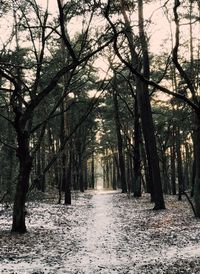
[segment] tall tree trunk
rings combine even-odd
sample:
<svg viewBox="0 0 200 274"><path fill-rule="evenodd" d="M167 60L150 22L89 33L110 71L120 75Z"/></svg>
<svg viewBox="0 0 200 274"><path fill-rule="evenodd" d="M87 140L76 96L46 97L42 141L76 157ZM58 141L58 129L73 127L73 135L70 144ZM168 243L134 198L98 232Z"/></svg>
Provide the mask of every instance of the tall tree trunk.
<svg viewBox="0 0 200 274"><path fill-rule="evenodd" d="M143 163L144 175L145 180L144 181L144 188L147 193L153 193L152 186L152 180L150 178L148 165L146 153L144 145L143 137L142 139L141 137L141 159ZM153 198L152 201L153 203ZM142 135L140 136L142 137Z"/></svg>
<svg viewBox="0 0 200 274"><path fill-rule="evenodd" d="M176 146L177 162L177 166L178 182L178 199L179 201L182 200L182 194L184 189L184 185L183 170L182 161L181 148L180 129L181 128L177 127L176 134Z"/></svg>
<svg viewBox="0 0 200 274"><path fill-rule="evenodd" d="M62 192L66 183L66 151L64 150L61 156L61 178L59 186L59 197L58 202L60 205L62 198ZM60 118L60 143L62 147L64 141L65 135L65 125L64 108L64 102L62 102L61 105L61 113L62 111Z"/></svg>
<svg viewBox="0 0 200 274"><path fill-rule="evenodd" d="M69 174L67 174L67 162L68 162L72 161L67 158L71 157L69 155L69 151L66 150L66 147L62 155L62 189L65 193L65 204L71 204L71 194L70 183L72 182L68 182ZM65 137L70 131L70 125L69 118L65 112L65 107L67 107L69 99L68 96L67 96L63 98L63 102L61 104L61 112L62 110L61 119L61 146L63 145ZM65 65L66 60L68 56L66 54L66 47L62 36L61 43L61 48L63 59L63 65ZM69 77L67 73L63 76L63 94L65 94L66 95L67 88L69 84ZM64 6L64 4L63 0L59 0L62 7ZM62 23L65 25L65 22ZM66 33L66 28L65 31Z"/></svg>
<svg viewBox="0 0 200 274"><path fill-rule="evenodd" d="M175 161L175 146L173 143L172 146L170 148L170 159L171 175L171 180L172 194L175 195L176 195L176 176Z"/></svg>
<svg viewBox="0 0 200 274"><path fill-rule="evenodd" d="M94 152L92 152L92 156L91 167L91 188L94 189L95 185L95 165Z"/></svg>
<svg viewBox="0 0 200 274"><path fill-rule="evenodd" d="M155 204L154 209L165 209L165 206L163 194L161 181L159 164L159 160L157 152L154 126L153 121L150 102L148 86L147 84L142 82L134 75L135 80L136 82L137 98L139 106L141 120L143 133L145 142L145 145L148 163L151 187L151 195L154 200ZM149 65L148 48L146 38L144 33L143 4L143 0L138 0L138 6L139 28L139 33L142 51L143 63L143 74L145 78L149 79ZM134 68L138 68L140 63L138 55L135 49L135 47L133 35L129 20L125 10L125 4L123 0L121 0L121 9L124 19L126 27L126 35L128 39L131 56L132 61L132 65Z"/></svg>
<svg viewBox="0 0 200 274"><path fill-rule="evenodd" d="M83 168L82 155L83 154L79 153L78 158L78 166L79 164L78 168L78 172L79 172L78 178L80 190L82 192L84 192L84 188L83 175Z"/></svg>
<svg viewBox="0 0 200 274"><path fill-rule="evenodd" d="M190 159L189 161L190 156L189 147L187 141L185 144L185 155L184 159L185 157L184 162L184 175L185 181L184 179L185 186L184 184L185 190L188 190L189 188L190 182L189 184L190 180L190 174L189 176L190 170Z"/></svg>
<svg viewBox="0 0 200 274"><path fill-rule="evenodd" d="M195 183L196 171L196 154L197 150L196 145L197 139L196 141L196 136L195 129L192 135L193 145L193 160L192 169L191 184L191 197L195 196L194 195L194 187ZM197 117L195 120L195 125L196 123L196 121Z"/></svg>
<svg viewBox="0 0 200 274"><path fill-rule="evenodd" d="M137 96L140 108L140 112L144 137L146 148L148 163L150 170L151 177L153 181L153 193L155 205L154 209L165 209L165 205L164 200L161 181L159 163L159 158L157 153L156 140L154 132L155 132L154 126L149 95L148 85L145 83L141 83L141 89L137 92ZM145 78L149 79L150 71L149 64L148 47L144 31L143 7L143 0L138 0L138 7L139 29L139 33L142 51L143 59L143 74Z"/></svg>
<svg viewBox="0 0 200 274"><path fill-rule="evenodd" d="M133 186L134 197L141 197L141 168L140 149L140 130L139 113L137 99L136 97L135 99L135 108L134 106L135 112L134 131L134 139L135 143L134 150L134 188Z"/></svg>
<svg viewBox="0 0 200 274"><path fill-rule="evenodd" d="M69 160L67 170L67 177L65 183L65 193L64 204L67 205L71 205L71 176L72 178L71 171L72 160L71 149L69 152L70 156L69 154Z"/></svg>
<svg viewBox="0 0 200 274"><path fill-rule="evenodd" d="M117 189L117 185L116 170L115 157L113 154L113 167L112 165L113 169L113 173L112 184L113 190L116 190Z"/></svg>
<svg viewBox="0 0 200 274"><path fill-rule="evenodd" d="M120 175L120 179L122 191L122 193L126 193L127 191L126 179L125 170L125 164L123 152L123 143L121 133L121 129L119 115L119 111L117 95L115 79L114 80L113 97L114 113L116 130L117 138L118 156L119 165ZM116 77L115 75L114 77Z"/></svg>
<svg viewBox="0 0 200 274"><path fill-rule="evenodd" d="M87 190L88 188L88 172L87 163L87 159L85 159L83 163L83 168L84 166L83 170L84 174L84 189Z"/></svg>
<svg viewBox="0 0 200 274"><path fill-rule="evenodd" d="M200 217L200 140L200 117L196 115L195 119L195 123L194 138L196 151L195 154L195 164L196 170L195 175L194 192L194 200L195 204L194 205L195 209L195 213L197 217Z"/></svg>
<svg viewBox="0 0 200 274"><path fill-rule="evenodd" d="M162 151L161 154L162 152L162 173L163 187L163 191L165 194L169 194L170 190L170 184L167 171L167 158L166 151Z"/></svg>
<svg viewBox="0 0 200 274"><path fill-rule="evenodd" d="M29 182L30 174L32 166L32 157L30 156L29 145L29 136L28 136L26 131L23 132L18 130L17 134L19 135L17 136L18 142L18 147L17 156L19 159L19 174L17 183L13 209L13 215L12 232L14 232L23 233L27 231L26 229L25 220L25 207L26 197L29 187Z"/></svg>
<svg viewBox="0 0 200 274"><path fill-rule="evenodd" d="M155 205L154 209L164 209L165 207L162 189L161 179L160 175L159 160L157 152L156 142L154 132L154 128L152 116L151 112L151 108L149 98L148 90L147 86L143 85L142 86L144 87L141 87L141 92L138 92L138 101L140 102L140 106L142 106L140 113L141 116L142 126L144 137L148 163L149 169L149 173L150 173L153 184L152 186L151 184L151 190L153 195L153 199L155 203Z"/></svg>

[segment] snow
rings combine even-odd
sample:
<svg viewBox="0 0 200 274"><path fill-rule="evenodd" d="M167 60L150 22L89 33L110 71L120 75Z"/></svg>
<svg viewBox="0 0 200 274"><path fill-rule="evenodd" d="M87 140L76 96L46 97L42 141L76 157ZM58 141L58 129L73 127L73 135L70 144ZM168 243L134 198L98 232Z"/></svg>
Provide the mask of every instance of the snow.
<svg viewBox="0 0 200 274"><path fill-rule="evenodd" d="M103 191L97 190L74 195L72 206L58 205L50 201L40 203L36 202L30 202L26 205L28 209L27 222L28 233L22 235L10 234L12 216L10 208L5 210L2 205L0 213L0 273L11 274L77 274L113 274L118 273L141 274L146 273L185 274L200 273L200 221L194 218L187 201L178 202L176 197L166 196L167 210L157 211L150 210L154 206L149 203L149 198L147 194L140 199L128 198L127 195L114 191Z"/></svg>

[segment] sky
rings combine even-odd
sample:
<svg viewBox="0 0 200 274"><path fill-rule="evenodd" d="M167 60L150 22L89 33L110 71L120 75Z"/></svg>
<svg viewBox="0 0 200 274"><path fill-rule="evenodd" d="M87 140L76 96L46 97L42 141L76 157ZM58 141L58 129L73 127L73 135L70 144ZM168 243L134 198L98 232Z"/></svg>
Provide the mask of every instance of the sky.
<svg viewBox="0 0 200 274"><path fill-rule="evenodd" d="M157 54L163 52L163 50L168 51L170 54L171 49L170 34L170 26L168 21L164 14L162 9L160 8L161 4L165 2L164 0L158 0L154 2L144 6L144 19L147 20L151 19L151 23L146 25L146 30L150 39L149 44L150 51ZM58 11L57 4L57 0L36 0L37 3L45 9L48 5L50 13L54 14ZM7 22L4 24L0 24L0 42L5 40L8 36L10 30L7 28L7 24L9 24L9 18L7 18ZM70 32L72 36L78 31L76 30L81 30L82 24L81 20L75 18L70 24ZM96 67L102 68L103 71L107 71L107 66L105 58L99 58L96 62ZM137 20L137 14L132 16L133 20ZM96 18L94 22L93 21L93 25L98 25ZM173 21L172 24L173 26Z"/></svg>

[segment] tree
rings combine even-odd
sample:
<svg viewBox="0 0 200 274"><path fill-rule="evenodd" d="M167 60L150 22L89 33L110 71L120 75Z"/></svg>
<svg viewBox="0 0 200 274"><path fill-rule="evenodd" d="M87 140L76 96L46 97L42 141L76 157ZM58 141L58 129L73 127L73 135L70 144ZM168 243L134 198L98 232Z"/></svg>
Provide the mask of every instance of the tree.
<svg viewBox="0 0 200 274"><path fill-rule="evenodd" d="M119 115L119 111L117 94L116 79L116 75L114 75L113 84L112 97L113 95L113 104L115 121L117 140L118 154L118 158L120 174L120 178L122 190L122 193L126 193L127 191L127 187L125 170L125 166L123 148L123 142L121 134L121 128Z"/></svg>
<svg viewBox="0 0 200 274"><path fill-rule="evenodd" d="M72 77L77 69L80 69L86 65L89 59L112 42L113 37L103 42L104 37L98 37L97 40L100 46L96 47L96 42L93 48L89 50L85 48L83 42L81 50L75 52L72 45L65 32L64 23L64 11L61 2L58 0L59 14L58 22L60 29L60 33L55 20L55 25L49 24L49 14L47 10L44 13L36 4L31 1L26 1L12 2L13 8L16 45L15 51L16 59L10 59L6 62L1 63L0 73L3 83L0 90L6 94L10 94L10 106L12 113L12 119L9 120L15 130L17 147L15 148L17 157L19 161L19 169L13 211L13 218L12 231L22 233L26 231L25 218L25 206L26 198L29 188L29 180L35 155L41 145L41 141L44 135L47 123L54 114L66 94L60 94L59 100L54 104L53 108L46 117L45 120L35 126L35 114L40 105L47 97L53 93L61 81L63 76L67 73ZM42 82L44 77L48 75L49 70L44 71L44 64L51 64L53 61L48 54L48 43L62 36L69 57L64 65L60 63L56 71L52 74L52 78L47 78L48 82ZM19 37L18 32L24 32L29 38L29 48L23 49L23 36ZM39 138L34 148L31 150L30 143L32 136L37 130ZM63 143L59 150L60 153L69 139L69 136L65 136ZM56 156L52 162L48 165L43 172L47 171L58 156ZM85 31L85 39L87 39L88 30ZM37 42L41 47L36 47ZM77 124L74 129L78 128ZM82 121L88 116L86 115Z"/></svg>
<svg viewBox="0 0 200 274"><path fill-rule="evenodd" d="M135 78L136 84L136 90L137 98L140 110L140 114L142 123L142 127L144 136L149 169L149 172L151 180L151 190L152 198L155 202L155 209L163 209L165 208L162 190L162 186L160 177L159 164L159 160L157 155L155 135L154 134L154 129L151 111L151 107L149 98L148 85L147 83L141 82L137 75L133 74ZM125 9L125 5L124 1L120 1L121 7L121 11L124 19L125 25L125 34L127 38L130 51L131 55L131 63L129 63L129 67L133 67L136 71L140 65L140 61L137 52L136 53L133 35L130 23L127 16ZM142 8L142 2L138 1L139 21L139 28L141 45L143 56L143 64L144 78L147 79L149 78L149 66L148 53L147 48L146 39L144 35L143 23ZM114 25L111 21L109 17L109 11L110 7L108 3L106 14L106 17L111 26L113 31L116 33L116 29ZM121 56L118 50L117 42L115 39L114 49L121 61L122 60Z"/></svg>

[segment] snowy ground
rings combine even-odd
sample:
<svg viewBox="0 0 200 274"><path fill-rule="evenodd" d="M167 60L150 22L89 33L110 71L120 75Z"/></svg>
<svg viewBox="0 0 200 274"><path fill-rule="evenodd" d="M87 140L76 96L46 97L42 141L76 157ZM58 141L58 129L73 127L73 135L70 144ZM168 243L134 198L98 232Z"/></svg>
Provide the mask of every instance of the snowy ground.
<svg viewBox="0 0 200 274"><path fill-rule="evenodd" d="M158 212L153 211L147 195L141 199L129 199L126 195L111 191L95 191L75 195L72 206L57 205L50 203L28 203L27 227L29 232L23 235L13 235L9 232L11 225L11 211L1 208L0 215L0 273L12 274L79 274L113 274L117 273L124 274L162 273L169 274L187 274L200 273L200 220L195 219L186 201L178 202L176 197L166 197L167 210Z"/></svg>

